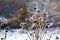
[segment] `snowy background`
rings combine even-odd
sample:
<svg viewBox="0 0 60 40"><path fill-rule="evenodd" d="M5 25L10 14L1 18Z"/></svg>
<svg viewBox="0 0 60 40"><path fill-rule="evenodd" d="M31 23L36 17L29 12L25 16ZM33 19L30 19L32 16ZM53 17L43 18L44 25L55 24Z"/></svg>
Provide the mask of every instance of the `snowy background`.
<svg viewBox="0 0 60 40"><path fill-rule="evenodd" d="M42 40L50 40L48 39L53 40L60 40L60 28L58 27L54 28L50 28L46 30L42 31L42 36L41 34ZM22 29L13 29L8 31L6 40L24 40L28 39L29 40L29 38L27 34L23 32L22 33ZM1 38L4 38L5 34L5 30L1 30L0 32L0 40L1 40ZM55 38L58 37L58 39ZM24 31L25 31L25 30L24 29Z"/></svg>

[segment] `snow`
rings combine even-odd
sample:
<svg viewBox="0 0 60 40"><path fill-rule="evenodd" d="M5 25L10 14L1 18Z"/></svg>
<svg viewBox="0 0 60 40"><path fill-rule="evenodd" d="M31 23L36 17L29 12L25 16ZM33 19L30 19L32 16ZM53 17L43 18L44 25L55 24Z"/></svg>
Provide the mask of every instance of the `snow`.
<svg viewBox="0 0 60 40"><path fill-rule="evenodd" d="M23 40L28 39L29 40L29 39L26 33L20 33L22 32L18 30L20 29L15 29L17 30L9 31L8 31L6 40ZM0 33L0 38L3 38L4 38L5 34L4 36L5 32L5 30L2 30ZM0 39L0 40L1 40L2 39Z"/></svg>
<svg viewBox="0 0 60 40"><path fill-rule="evenodd" d="M12 29L14 30L10 30L8 31L6 40L26 40L26 39L30 40L28 36L25 32L27 31L25 29L23 33L22 30L23 29ZM56 28L50 28L46 30L46 29L42 31L41 39L44 40L51 39L49 40L57 40L57 39L56 38L56 36L59 37L59 39L58 39L59 40L60 40L60 32L60 28L58 27ZM1 38L4 38L5 34L5 30L1 30L0 32L0 40L1 40Z"/></svg>
<svg viewBox="0 0 60 40"><path fill-rule="evenodd" d="M7 19L4 17L0 17L0 22L7 22Z"/></svg>
<svg viewBox="0 0 60 40"><path fill-rule="evenodd" d="M60 28L58 27L56 28L50 28L46 30L48 31L44 31L47 33L42 32L44 33L42 33L43 37L42 35L42 40L47 40L48 39L53 40L57 40L57 39L55 38L58 37L59 39L58 39L59 40L60 40L60 33Z"/></svg>

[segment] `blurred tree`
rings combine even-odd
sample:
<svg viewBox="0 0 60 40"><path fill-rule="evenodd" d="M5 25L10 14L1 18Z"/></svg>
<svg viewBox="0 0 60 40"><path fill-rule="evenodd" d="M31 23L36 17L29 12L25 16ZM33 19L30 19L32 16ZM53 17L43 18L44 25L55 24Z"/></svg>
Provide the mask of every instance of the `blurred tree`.
<svg viewBox="0 0 60 40"><path fill-rule="evenodd" d="M27 6L24 10L21 6L20 9L21 10L16 11L15 15L17 18L19 22L24 22L25 20L25 18L29 18L31 15L28 11Z"/></svg>

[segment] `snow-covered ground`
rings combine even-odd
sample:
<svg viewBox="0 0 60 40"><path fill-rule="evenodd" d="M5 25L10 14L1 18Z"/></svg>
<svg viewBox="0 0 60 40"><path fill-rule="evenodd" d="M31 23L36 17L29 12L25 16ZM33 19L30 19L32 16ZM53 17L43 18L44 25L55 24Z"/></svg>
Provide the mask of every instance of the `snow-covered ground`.
<svg viewBox="0 0 60 40"><path fill-rule="evenodd" d="M12 30L8 31L6 40L24 40L28 39L29 40L29 39L26 33L24 33L21 31L20 30L22 29L14 29L16 30ZM1 30L0 34L0 38L3 38L5 37L5 30ZM1 40L2 39L0 39L0 40Z"/></svg>
<svg viewBox="0 0 60 40"><path fill-rule="evenodd" d="M60 28L58 27L54 28L52 28L46 29L48 30L44 32L43 30L42 36L42 40L60 40Z"/></svg>
<svg viewBox="0 0 60 40"><path fill-rule="evenodd" d="M60 40L60 28L58 27L56 28L51 28L47 29L47 32L46 30L42 31L42 37L41 35L42 39L43 40L50 40L48 39L52 40ZM8 31L6 40L24 40L28 39L29 40L29 38L27 34L22 32L21 29L14 29L16 30L12 30ZM1 30L0 32L0 40L1 40L1 38L4 38L5 34L5 30ZM57 38L58 36L58 39Z"/></svg>

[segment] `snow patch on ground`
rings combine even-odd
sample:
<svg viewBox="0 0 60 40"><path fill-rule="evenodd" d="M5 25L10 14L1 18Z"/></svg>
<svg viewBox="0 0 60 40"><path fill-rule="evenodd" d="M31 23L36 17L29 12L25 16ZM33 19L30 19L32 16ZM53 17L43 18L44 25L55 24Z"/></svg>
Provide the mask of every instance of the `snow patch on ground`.
<svg viewBox="0 0 60 40"><path fill-rule="evenodd" d="M6 40L26 40L26 39L30 40L27 34L23 32L22 33L22 29L14 29L16 30L12 30L8 31ZM51 28L47 29L46 31L46 29L43 31L42 32L41 39L44 40L51 39L49 40L57 40L57 39L56 38L56 36L59 37L59 39L58 39L59 40L60 40L60 33L60 28ZM5 30L1 30L0 32L0 40L1 40L1 38L4 38L5 34ZM24 30L25 32L27 31L25 30Z"/></svg>

